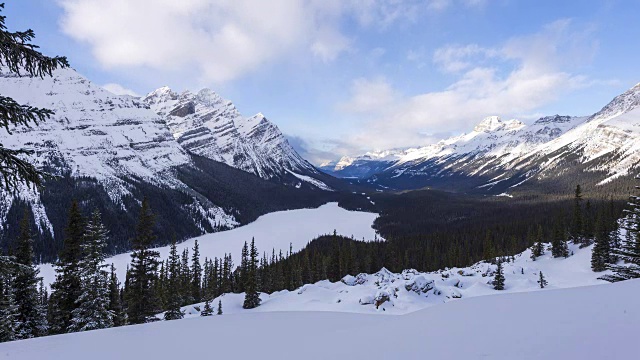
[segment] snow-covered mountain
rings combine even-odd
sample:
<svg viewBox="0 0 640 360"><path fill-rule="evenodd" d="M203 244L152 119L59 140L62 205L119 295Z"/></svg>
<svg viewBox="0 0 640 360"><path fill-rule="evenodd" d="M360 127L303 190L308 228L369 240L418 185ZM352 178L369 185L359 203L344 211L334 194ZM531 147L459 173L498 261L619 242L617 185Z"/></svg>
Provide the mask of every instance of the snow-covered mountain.
<svg viewBox="0 0 640 360"><path fill-rule="evenodd" d="M254 174L265 179L290 175L291 173L312 176L318 174L317 170L294 150L277 127L260 113L248 118L242 116L233 103L224 99L210 89L203 89L196 93L186 91L179 94L165 86L150 93L141 100L155 112L163 117L173 136L182 147L189 152L215 160Z"/></svg>
<svg viewBox="0 0 640 360"><path fill-rule="evenodd" d="M474 190L501 192L510 187L514 187L533 179L540 181L556 178L574 170L576 166L595 177L594 182L602 184L627 174L640 160L640 83L614 99L600 111L590 116L576 117L555 115L541 118L529 125L515 119L505 121L496 116L485 118L471 132L450 138L422 147L406 150L398 154L396 158L382 164L374 157L356 157L358 167L383 167L374 174L367 173L360 178L368 178L369 183L398 188L418 188L426 186L444 186L461 190ZM349 163L340 169L343 173L353 165Z"/></svg>
<svg viewBox="0 0 640 360"><path fill-rule="evenodd" d="M53 110L56 114L48 120L31 127L21 127L2 137L2 145L14 148L29 148L35 150L32 160L40 167L60 178L47 180L45 189L37 192L24 188L16 194L0 193L0 224L13 223L23 203L30 206L37 226L60 243L66 209L72 197L83 201L84 207L98 207L105 213L113 213L113 227L122 229L135 221L135 214L143 197L150 198L162 221L164 215L174 221L164 222L167 231L175 231L179 237L193 236L246 223L267 212L299 207L317 206L328 200L321 194L333 188L323 181L332 181L331 177L318 171L293 150L276 126L260 114L244 119L231 103L206 89L194 94L187 92L177 95L166 88L156 90L143 99L114 95L69 68L56 70L51 77L16 76L0 69L0 93L13 98L20 103ZM127 244L129 235L124 231L120 234L114 230L114 237L123 236L122 243ZM8 234L0 227L0 239Z"/></svg>
<svg viewBox="0 0 640 360"><path fill-rule="evenodd" d="M406 155L408 150L396 149L370 152L355 157L345 156L336 161L325 162L319 166L320 169L332 175L344 178L366 178L384 170Z"/></svg>

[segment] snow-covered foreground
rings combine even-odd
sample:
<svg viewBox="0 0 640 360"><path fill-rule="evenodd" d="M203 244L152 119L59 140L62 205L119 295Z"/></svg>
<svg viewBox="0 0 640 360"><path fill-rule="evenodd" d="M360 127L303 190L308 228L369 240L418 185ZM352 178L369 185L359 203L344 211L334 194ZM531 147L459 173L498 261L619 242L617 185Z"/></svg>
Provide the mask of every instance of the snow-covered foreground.
<svg viewBox="0 0 640 360"><path fill-rule="evenodd" d="M316 237L320 235L333 233L335 229L339 235L352 236L356 239L370 241L377 237L372 225L378 215L373 213L349 211L339 207L337 203L329 203L314 209L303 209L275 212L261 216L254 222L231 230L203 235L186 241L177 245L179 253L185 248L193 249L196 238L200 244L201 262L204 258L223 257L225 253L231 253L235 263L239 264L242 247L245 241L250 242L253 237L260 252L266 252L270 254L272 250L287 252L291 243L294 251L300 250ZM115 265L119 279L124 282L127 264L132 260L128 252L107 259L106 263ZM44 264L39 267L45 283L50 285L55 279L55 274L51 264ZM169 245L158 249L163 260L169 257Z"/></svg>
<svg viewBox="0 0 640 360"><path fill-rule="evenodd" d="M488 296L453 302L402 316L393 316L324 312L285 312L253 313L204 317L56 336L0 344L0 356L9 359L65 359L69 360L136 359L331 359L528 359L637 359L636 335L640 322L640 308L636 305L640 290L640 279L621 283L556 290Z"/></svg>
<svg viewBox="0 0 640 360"><path fill-rule="evenodd" d="M542 290L537 282L541 270L548 283L547 289L557 289L602 284L607 282L596 279L606 273L593 273L590 263L592 246L581 249L576 245L569 245L574 254L568 258L552 258L550 251L535 261L530 259L530 249L516 256L513 262L503 264L506 282L504 291L497 291L488 283L492 281L496 265L481 262L469 267L447 269L429 273L406 270L400 274L392 273L385 269L373 274L362 274L355 276L347 276L340 282L321 281L314 284L308 284L294 291L282 291L271 294L261 294L262 306L252 310L242 309L244 294L226 294L212 301L215 306L221 299L225 314L252 312L294 311L323 311L390 314L396 315L405 314L450 301L486 295L535 291ZM203 303L183 307L187 317L198 316Z"/></svg>

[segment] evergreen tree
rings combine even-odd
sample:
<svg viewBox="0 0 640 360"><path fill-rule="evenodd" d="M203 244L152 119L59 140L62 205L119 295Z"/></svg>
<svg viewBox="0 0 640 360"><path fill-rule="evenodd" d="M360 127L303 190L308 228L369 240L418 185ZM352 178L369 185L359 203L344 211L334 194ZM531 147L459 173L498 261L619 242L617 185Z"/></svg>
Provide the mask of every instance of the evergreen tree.
<svg viewBox="0 0 640 360"><path fill-rule="evenodd" d="M245 289L245 299L243 304L243 308L248 309L257 308L260 304L261 300L258 293L257 288L257 275L258 257L258 253L257 249L255 245L255 239L252 239L250 250L249 259L247 267L247 283Z"/></svg>
<svg viewBox="0 0 640 360"><path fill-rule="evenodd" d="M569 255L568 246L566 241L565 234L562 224L559 222L557 222L554 228L554 236L552 242L552 253L553 257L562 257L567 258Z"/></svg>
<svg viewBox="0 0 640 360"><path fill-rule="evenodd" d="M18 306L16 305L11 284L11 277L7 267L3 267L0 272L0 343L15 340L16 338L16 324L18 317ZM10 260L6 257L3 256L4 260L1 265L7 265Z"/></svg>
<svg viewBox="0 0 640 360"><path fill-rule="evenodd" d="M127 311L129 323L134 324L144 323L155 320L154 315L158 311L153 289L153 285L157 275L159 253L151 248L155 240L155 237L153 229L155 220L148 203L146 197L142 203L135 237L132 242L133 251L131 254L132 259L129 271L129 281L127 295Z"/></svg>
<svg viewBox="0 0 640 360"><path fill-rule="evenodd" d="M624 220L622 228L626 230L627 235L618 248L613 251L614 255L620 260L625 264L616 264L609 267L615 272L611 275L603 276L602 279L612 282L621 281L631 279L640 278L640 196L630 196L630 209L625 211L627 215ZM640 179L640 175L635 178ZM635 189L640 189L637 185Z"/></svg>
<svg viewBox="0 0 640 360"><path fill-rule="evenodd" d="M238 291L245 292L247 284L249 280L248 277L249 257L249 253L248 244L245 240L242 250L241 255L241 261L240 266L238 270L240 273L240 279Z"/></svg>
<svg viewBox="0 0 640 360"><path fill-rule="evenodd" d="M546 287L548 283L543 274L541 270L539 273L539 280L537 281L540 286L540 288L544 288Z"/></svg>
<svg viewBox="0 0 640 360"><path fill-rule="evenodd" d="M610 242L611 244L610 234L606 226L603 212L600 212L597 218L595 232L595 244L592 251L591 265L593 272L600 272L606 270L610 261L611 255Z"/></svg>
<svg viewBox="0 0 640 360"><path fill-rule="evenodd" d="M14 300L17 307L17 313L15 333L16 339L25 339L47 335L48 325L45 315L47 309L42 305L38 289L38 283L40 279L38 276L39 270L33 266L33 243L29 221L29 215L26 209L23 218L20 224L20 235L18 239L18 246L15 254L16 262L21 265L17 270L13 280L13 290Z"/></svg>
<svg viewBox="0 0 640 360"><path fill-rule="evenodd" d="M497 264L497 268L496 273L492 282L493 288L496 290L504 290L505 282L505 278L503 273L503 269L502 262L498 260Z"/></svg>
<svg viewBox="0 0 640 360"><path fill-rule="evenodd" d="M183 319L184 314L181 310L181 306L182 300L180 294L181 287L180 270L180 259L178 255L176 243L174 237L170 250L168 262L168 274L167 279L168 283L167 292L168 298L167 305L167 309L164 315L165 320Z"/></svg>
<svg viewBox="0 0 640 360"><path fill-rule="evenodd" d="M531 248L531 259L535 261L538 257L542 256L545 252L543 240L543 231L541 226L539 226L538 229L537 236L535 237L535 241L532 247Z"/></svg>
<svg viewBox="0 0 640 360"><path fill-rule="evenodd" d="M487 260L493 263L495 259L495 252L493 242L493 236L490 230L486 230L485 238L483 244L483 259Z"/></svg>
<svg viewBox="0 0 640 360"><path fill-rule="evenodd" d="M56 334L65 333L71 324L72 313L77 307L76 299L80 297L82 291L79 265L82 259L82 252L81 245L83 241L85 229L85 222L78 205L77 201L73 200L69 213L68 220L68 224L65 230L65 236L62 250L60 253L58 262L55 265L56 279L52 286L52 293L50 297L50 307L49 316L50 334Z"/></svg>
<svg viewBox="0 0 640 360"><path fill-rule="evenodd" d="M32 30L13 32L8 31L5 24L6 16L0 16L0 62L9 73L16 75L25 74L35 77L51 76L55 69L68 67L69 65L65 57L46 57L37 50L38 46L31 43L35 35ZM43 174L24 156L34 154L34 150L5 148L0 142L0 186L9 191L14 191L21 184L40 186ZM12 128L20 126L30 126L46 120L54 114L52 110L37 108L27 105L21 105L11 98L0 95L0 128L4 128L10 135ZM4 8L4 4L0 4L0 9Z"/></svg>
<svg viewBox="0 0 640 360"><path fill-rule="evenodd" d="M189 264L189 251L186 247L185 249L183 249L180 266L179 272L180 276L179 287L180 285L180 292L182 299L182 305L188 305L194 303L192 295L192 283L191 270Z"/></svg>
<svg viewBox="0 0 640 360"><path fill-rule="evenodd" d="M222 303L220 298L219 301L217 311L217 315L221 315L223 314L222 307Z"/></svg>
<svg viewBox="0 0 640 360"><path fill-rule="evenodd" d="M201 311L200 316L212 316L213 314L213 310L211 306L211 301L210 299L206 299L203 310Z"/></svg>
<svg viewBox="0 0 640 360"><path fill-rule="evenodd" d="M110 268L109 283L109 305L108 309L112 312L113 316L113 326L116 327L125 325L125 321L124 316L121 298L120 287L120 283L116 274L115 267L112 263Z"/></svg>
<svg viewBox="0 0 640 360"><path fill-rule="evenodd" d="M577 185L575 190L574 197L574 207L573 220L571 228L571 239L574 243L581 244L584 242L583 233L583 215L581 206L582 196L581 186Z"/></svg>
<svg viewBox="0 0 640 360"><path fill-rule="evenodd" d="M77 308L72 311L72 319L68 331L72 332L94 330L112 327L114 314L109 308L109 278L106 269L104 250L108 241L108 232L101 220L100 212L95 210L90 221L87 223L84 240L82 246L83 257L79 265L79 270L81 281L81 294L76 301Z"/></svg>
<svg viewBox="0 0 640 360"><path fill-rule="evenodd" d="M200 255L198 242L196 239L193 250L191 272L191 283L193 303L197 303L201 302L202 298L202 268L200 262Z"/></svg>

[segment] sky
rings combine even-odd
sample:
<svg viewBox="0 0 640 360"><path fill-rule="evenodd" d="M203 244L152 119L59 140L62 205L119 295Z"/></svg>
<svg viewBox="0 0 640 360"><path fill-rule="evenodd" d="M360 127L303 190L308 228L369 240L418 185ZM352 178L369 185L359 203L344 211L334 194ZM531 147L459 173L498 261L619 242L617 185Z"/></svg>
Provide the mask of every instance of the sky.
<svg viewBox="0 0 640 360"><path fill-rule="evenodd" d="M177 92L208 87L233 102L246 117L261 112L278 126L301 154L315 164L368 151L427 145L445 137L469 131L486 116L497 115L506 120L516 118L528 123L544 115L588 115L597 111L617 95L640 82L640 47L635 45L640 37L640 0L280 0L8 0L3 11L9 31L32 29L37 33L35 41L46 55L66 55L75 70L114 93L143 95L165 84Z"/></svg>

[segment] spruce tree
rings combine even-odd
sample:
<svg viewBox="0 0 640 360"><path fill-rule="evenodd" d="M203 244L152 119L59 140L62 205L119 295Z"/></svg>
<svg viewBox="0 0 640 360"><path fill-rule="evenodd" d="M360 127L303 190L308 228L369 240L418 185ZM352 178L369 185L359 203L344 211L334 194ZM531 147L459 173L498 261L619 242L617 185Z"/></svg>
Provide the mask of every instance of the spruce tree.
<svg viewBox="0 0 640 360"><path fill-rule="evenodd" d="M182 299L180 293L181 288L180 269L180 259L178 255L176 243L174 239L170 248L170 252L168 262L168 274L167 279L168 283L167 292L168 297L167 302L167 309L164 315L165 320L183 319L184 314L181 310Z"/></svg>
<svg viewBox="0 0 640 360"><path fill-rule="evenodd" d="M247 266L247 281L245 289L245 297L243 305L243 309L252 309L258 307L260 304L261 300L259 297L257 286L257 275L258 257L258 253L257 249L255 245L255 238L251 242L249 258Z"/></svg>
<svg viewBox="0 0 640 360"><path fill-rule="evenodd" d="M193 303L198 303L202 301L202 268L200 262L200 258L199 245L197 240L195 240L193 251L191 269L191 290L193 301Z"/></svg>
<svg viewBox="0 0 640 360"><path fill-rule="evenodd" d="M104 251L108 241L108 232L101 220L101 216L99 210L94 210L91 220L87 224L82 246L83 257L79 265L81 284L81 294L76 301L77 308L72 311L72 319L68 331L72 332L94 330L112 327L114 314L109 308L109 278L106 269L108 265L104 263L105 259Z"/></svg>
<svg viewBox="0 0 640 360"><path fill-rule="evenodd" d="M539 280L537 281L541 289L546 287L548 283L543 274L541 270L539 273Z"/></svg>
<svg viewBox="0 0 640 360"><path fill-rule="evenodd" d="M211 301L210 299L206 299L203 310L200 312L200 316L212 316L213 314L213 310L211 306Z"/></svg>
<svg viewBox="0 0 640 360"><path fill-rule="evenodd" d="M492 282L493 288L496 290L504 290L505 282L505 278L503 273L503 269L502 262L498 260L497 264L497 268L496 273Z"/></svg>
<svg viewBox="0 0 640 360"><path fill-rule="evenodd" d="M0 272L0 343L15 340L16 338L16 325L18 317L18 307L15 303L15 299L14 299L10 273L6 267L3 267ZM1 265L5 265L9 262L0 264ZM9 260L3 256L4 260Z"/></svg>
<svg viewBox="0 0 640 360"><path fill-rule="evenodd" d="M47 335L48 330L48 326L46 318L46 308L42 305L38 289L38 284L41 278L38 277L39 270L33 264L33 243L29 221L29 215L26 209L23 218L20 224L20 234L18 240L18 244L15 255L16 262L21 265L17 270L13 280L13 290L14 300L17 307L17 315L15 333L16 339L25 339Z"/></svg>
<svg viewBox="0 0 640 360"><path fill-rule="evenodd" d="M581 244L584 242L583 231L583 215L581 206L582 196L581 186L577 185L575 190L574 197L574 208L573 219L571 229L571 239L574 243Z"/></svg>
<svg viewBox="0 0 640 360"><path fill-rule="evenodd" d="M127 295L127 311L129 324L138 324L156 320L154 314L158 312L157 303L153 289L153 285L157 275L159 252L151 249L155 239L153 227L155 223L154 217L149 206L147 198L143 200L136 231L136 235L132 242L131 265L129 271L129 281Z"/></svg>
<svg viewBox="0 0 640 360"><path fill-rule="evenodd" d="M538 226L537 236L535 237L535 241L531 248L531 258L534 262L538 257L543 256L545 252L543 240L543 231L541 226Z"/></svg>
<svg viewBox="0 0 640 360"><path fill-rule="evenodd" d="M223 314L222 307L222 303L220 298L219 301L217 311L217 315L221 315Z"/></svg>
<svg viewBox="0 0 640 360"><path fill-rule="evenodd" d="M613 253L617 259L621 260L624 264L616 264L609 267L615 272L611 275L603 276L602 279L612 282L621 281L631 279L640 278L640 196L630 196L630 209L625 210L626 216L624 220L622 228L627 231L627 235L618 248L614 249ZM640 175L635 178L640 180ZM635 189L640 189L637 185Z"/></svg>
<svg viewBox="0 0 640 360"><path fill-rule="evenodd" d="M52 293L50 297L50 307L49 316L50 334L56 334L65 333L71 324L72 313L77 307L76 299L81 295L81 282L79 266L82 259L82 252L81 245L84 237L85 227L85 222L78 205L77 201L73 200L69 213L68 220L68 224L65 230L65 235L63 243L63 247L59 255L59 259L55 265L56 277L55 281L52 285Z"/></svg>
<svg viewBox="0 0 640 360"><path fill-rule="evenodd" d="M557 222L554 228L554 234L552 242L552 256L557 258L558 257L562 257L567 258L569 255L568 246L566 240L565 233L562 224L559 222Z"/></svg>
<svg viewBox="0 0 640 360"><path fill-rule="evenodd" d="M608 268L611 256L610 242L611 244L610 234L605 223L604 214L600 212L597 218L595 232L595 244L592 251L591 265L593 272L600 272L605 270Z"/></svg>
<svg viewBox="0 0 640 360"><path fill-rule="evenodd" d="M13 32L8 31L5 24L6 16L0 16L0 62L9 73L16 75L25 74L34 77L52 76L52 72L58 68L69 67L66 57L48 57L37 51L38 46L30 42L36 36L32 30ZM43 174L24 156L35 154L33 150L24 148L20 149L5 148L0 142L0 186L11 192L17 190L21 183L29 187L40 185ZM0 95L0 128L4 128L9 135L12 129L21 126L30 126L47 120L53 115L53 111L20 104L11 98ZM0 9L4 8L4 4L0 4Z"/></svg>
<svg viewBox="0 0 640 360"><path fill-rule="evenodd" d="M125 325L125 322L121 297L120 287L120 283L116 274L115 267L112 263L110 267L109 284L109 309L113 314L113 326L116 327Z"/></svg>

